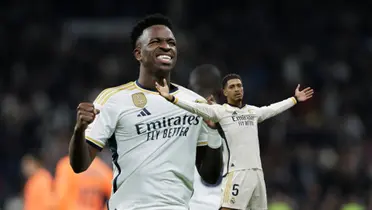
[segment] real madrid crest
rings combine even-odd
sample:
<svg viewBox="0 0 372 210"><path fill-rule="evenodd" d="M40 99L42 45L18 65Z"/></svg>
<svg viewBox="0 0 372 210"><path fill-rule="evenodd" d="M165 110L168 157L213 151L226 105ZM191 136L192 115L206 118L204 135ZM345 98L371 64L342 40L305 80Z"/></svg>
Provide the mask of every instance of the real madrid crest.
<svg viewBox="0 0 372 210"><path fill-rule="evenodd" d="M145 93L140 92L138 93L136 93L132 95L132 99L133 103L136 107L143 108L144 108L147 103L147 99L145 95L143 94Z"/></svg>

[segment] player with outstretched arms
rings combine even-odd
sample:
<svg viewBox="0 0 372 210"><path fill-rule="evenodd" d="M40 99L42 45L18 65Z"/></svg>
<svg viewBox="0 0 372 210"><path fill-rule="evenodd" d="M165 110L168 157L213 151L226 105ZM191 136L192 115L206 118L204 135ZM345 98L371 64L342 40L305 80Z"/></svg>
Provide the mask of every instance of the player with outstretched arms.
<svg viewBox="0 0 372 210"><path fill-rule="evenodd" d="M221 210L228 210L235 209L242 210L246 209L255 210L263 210L267 209L267 202L265 182L261 164L257 124L292 107L298 102L302 102L307 100L312 97L314 91L310 88L306 88L300 92L300 85L296 87L294 96L277 103L272 104L268 106L259 107L242 104L243 96L243 85L240 76L235 74L230 74L225 76L222 82L223 92L227 99L227 103L222 105L216 104L211 105L200 103L196 103L185 98L170 95L168 86L156 83L156 87L160 94L167 100L184 109L220 124L225 134L230 151L230 164L226 167L228 175L224 178L222 186L223 190L221 205Z"/></svg>
<svg viewBox="0 0 372 210"><path fill-rule="evenodd" d="M140 63L139 79L121 86L107 89L102 92L93 103L82 103L78 105L77 121L70 143L69 151L70 163L75 172L79 173L87 169L98 152L105 146L109 146L112 152L114 173L112 194L108 204L110 210L187 210L193 190L193 181L195 162L204 181L211 184L216 183L220 178L222 166L222 152L221 147L222 141L217 131L208 127L201 117L186 111L165 101L156 91L155 82L162 83L163 79L169 80L171 71L175 66L177 58L176 40L172 32L172 25L168 19L160 15L154 15L146 18L138 23L134 28L131 36L134 56ZM192 101L204 99L200 96L183 87L171 83L166 85L170 87L170 94ZM197 155L201 158L196 161L197 145L208 145L202 153Z"/></svg>

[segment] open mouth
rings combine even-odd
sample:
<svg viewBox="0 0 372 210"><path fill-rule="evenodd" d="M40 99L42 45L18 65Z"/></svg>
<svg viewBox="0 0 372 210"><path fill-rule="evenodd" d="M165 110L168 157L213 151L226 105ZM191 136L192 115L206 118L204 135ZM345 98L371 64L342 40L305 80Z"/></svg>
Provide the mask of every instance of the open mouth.
<svg viewBox="0 0 372 210"><path fill-rule="evenodd" d="M172 62L172 57L168 55L159 55L155 58L162 63L167 64L171 64Z"/></svg>

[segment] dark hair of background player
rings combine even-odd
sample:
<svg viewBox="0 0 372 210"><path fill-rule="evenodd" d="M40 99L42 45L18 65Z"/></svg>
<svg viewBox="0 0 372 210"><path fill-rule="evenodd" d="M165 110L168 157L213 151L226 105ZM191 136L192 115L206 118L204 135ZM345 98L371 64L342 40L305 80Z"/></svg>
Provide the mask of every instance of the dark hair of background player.
<svg viewBox="0 0 372 210"><path fill-rule="evenodd" d="M240 81L242 80L240 76L237 74L227 74L222 80L222 87L225 88L228 81L232 79L239 79Z"/></svg>

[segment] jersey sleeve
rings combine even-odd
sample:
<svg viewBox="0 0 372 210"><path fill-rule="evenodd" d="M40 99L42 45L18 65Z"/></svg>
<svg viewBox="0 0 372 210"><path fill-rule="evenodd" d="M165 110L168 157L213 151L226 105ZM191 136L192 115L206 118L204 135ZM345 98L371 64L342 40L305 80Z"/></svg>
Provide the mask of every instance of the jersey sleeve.
<svg viewBox="0 0 372 210"><path fill-rule="evenodd" d="M217 130L213 129L212 129L204 122L202 122L202 127L199 135L198 140L197 146L206 146L208 144L208 140L215 138L221 138Z"/></svg>
<svg viewBox="0 0 372 210"><path fill-rule="evenodd" d="M111 97L109 92L105 95L110 98L105 98L105 96L98 96L94 103L95 108L100 110L100 113L96 117L94 121L89 125L85 132L85 136L87 143L101 151L106 144L107 140L113 135L116 127L120 112L120 111L116 106L115 98ZM99 95L105 94L105 91L104 91Z"/></svg>
<svg viewBox="0 0 372 210"><path fill-rule="evenodd" d="M293 97L281 101L267 106L265 106L258 108L259 114L258 122L261 122L274 116L281 113L286 110L294 106L297 102L295 98Z"/></svg>
<svg viewBox="0 0 372 210"><path fill-rule="evenodd" d="M222 105L216 104L211 105L206 103L202 103L197 101L194 102L185 100L175 97L175 100L172 102L177 106L190 112L198 115L204 118L204 119L211 120L215 122L218 122L221 118L219 111L219 110L221 106Z"/></svg>

